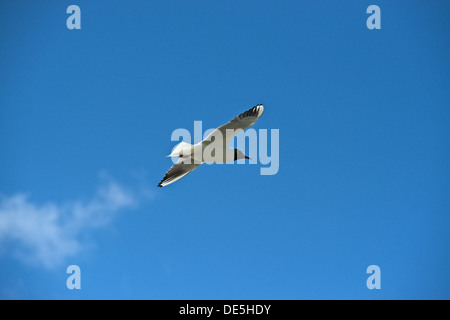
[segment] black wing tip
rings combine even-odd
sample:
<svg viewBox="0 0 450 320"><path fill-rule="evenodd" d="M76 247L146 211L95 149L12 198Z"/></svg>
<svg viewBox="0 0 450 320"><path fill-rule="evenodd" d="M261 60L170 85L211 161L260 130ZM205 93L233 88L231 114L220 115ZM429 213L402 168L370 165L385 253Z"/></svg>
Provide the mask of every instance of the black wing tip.
<svg viewBox="0 0 450 320"><path fill-rule="evenodd" d="M259 114L261 108L263 108L263 104L257 104L257 105L248 110L242 114L244 116L242 117L251 116L255 116Z"/></svg>
<svg viewBox="0 0 450 320"><path fill-rule="evenodd" d="M159 188L163 187L162 182L162 180L157 186L157 187L161 187Z"/></svg>
<svg viewBox="0 0 450 320"><path fill-rule="evenodd" d="M263 108L263 104L258 104L256 105L249 110L247 111L252 111L254 112L261 108L262 106Z"/></svg>

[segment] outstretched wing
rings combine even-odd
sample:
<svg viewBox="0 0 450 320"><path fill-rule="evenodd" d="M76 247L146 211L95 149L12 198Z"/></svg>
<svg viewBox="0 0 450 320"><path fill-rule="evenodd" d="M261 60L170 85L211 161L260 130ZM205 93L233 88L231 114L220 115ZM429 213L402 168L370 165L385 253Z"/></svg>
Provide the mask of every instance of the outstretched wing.
<svg viewBox="0 0 450 320"><path fill-rule="evenodd" d="M182 178L191 172L195 169L200 165L200 163L196 163L190 158L185 159L181 158L180 158L177 163L172 166L167 172L164 177L158 185L158 187L163 187L172 183Z"/></svg>
<svg viewBox="0 0 450 320"><path fill-rule="evenodd" d="M216 129L202 141L208 143L213 142L217 136L221 136L224 142L224 146L228 146L229 142L232 140L235 135L249 127L255 124L256 121L260 118L264 111L264 108L262 104L259 104L234 118L229 122L221 126ZM213 140L212 137L216 137Z"/></svg>

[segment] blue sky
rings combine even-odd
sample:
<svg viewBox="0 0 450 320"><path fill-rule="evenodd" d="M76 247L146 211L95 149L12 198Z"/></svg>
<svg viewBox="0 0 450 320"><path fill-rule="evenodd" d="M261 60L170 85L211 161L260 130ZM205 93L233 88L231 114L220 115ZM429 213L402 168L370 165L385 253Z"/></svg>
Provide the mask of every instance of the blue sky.
<svg viewBox="0 0 450 320"><path fill-rule="evenodd" d="M0 1L0 299L450 299L450 293L449 110L449 3L445 1L176 1ZM193 129L194 120L203 120L203 129L217 127L258 103L263 103L266 110L254 129L279 129L279 172L275 175L259 175L261 165L206 165L166 188L155 187L172 163L166 156L175 144L169 139L176 128ZM381 290L370 290L366 286L366 267L377 264L381 270ZM66 29L67 9L72 3L81 7L81 30ZM368 30L366 8L373 3L381 8L381 30ZM68 290L66 268L73 263L81 268L81 290Z"/></svg>

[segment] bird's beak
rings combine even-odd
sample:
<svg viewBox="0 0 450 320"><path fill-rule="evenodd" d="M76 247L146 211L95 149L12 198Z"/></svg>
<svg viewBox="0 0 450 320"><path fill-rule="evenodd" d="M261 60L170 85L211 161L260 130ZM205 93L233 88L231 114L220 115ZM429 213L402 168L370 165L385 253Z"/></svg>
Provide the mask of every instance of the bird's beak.
<svg viewBox="0 0 450 320"><path fill-rule="evenodd" d="M246 157L245 155L245 159L253 160L249 157L247 155Z"/></svg>

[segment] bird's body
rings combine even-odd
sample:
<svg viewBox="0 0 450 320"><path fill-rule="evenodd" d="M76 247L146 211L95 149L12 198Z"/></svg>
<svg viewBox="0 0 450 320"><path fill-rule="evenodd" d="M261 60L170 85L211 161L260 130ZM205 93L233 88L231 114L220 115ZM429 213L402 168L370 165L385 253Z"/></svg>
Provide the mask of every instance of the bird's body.
<svg viewBox="0 0 450 320"><path fill-rule="evenodd" d="M245 158L244 155L236 157L236 149L229 148L228 146L224 148L217 145L211 145L211 143L202 141L194 145L182 142L182 146L178 145L174 150L168 157L178 157L184 159L191 158L194 162L198 163L202 163L206 162L211 163L230 163L236 160Z"/></svg>
<svg viewBox="0 0 450 320"><path fill-rule="evenodd" d="M227 147L235 135L254 124L264 112L263 105L260 104L234 118L229 122L221 126L216 129L202 141L194 145L184 142L179 143L173 150L169 157L179 157L177 163L172 166L158 185L160 188L177 181L191 172L204 162L213 163L230 163L240 159L250 159L239 150Z"/></svg>

